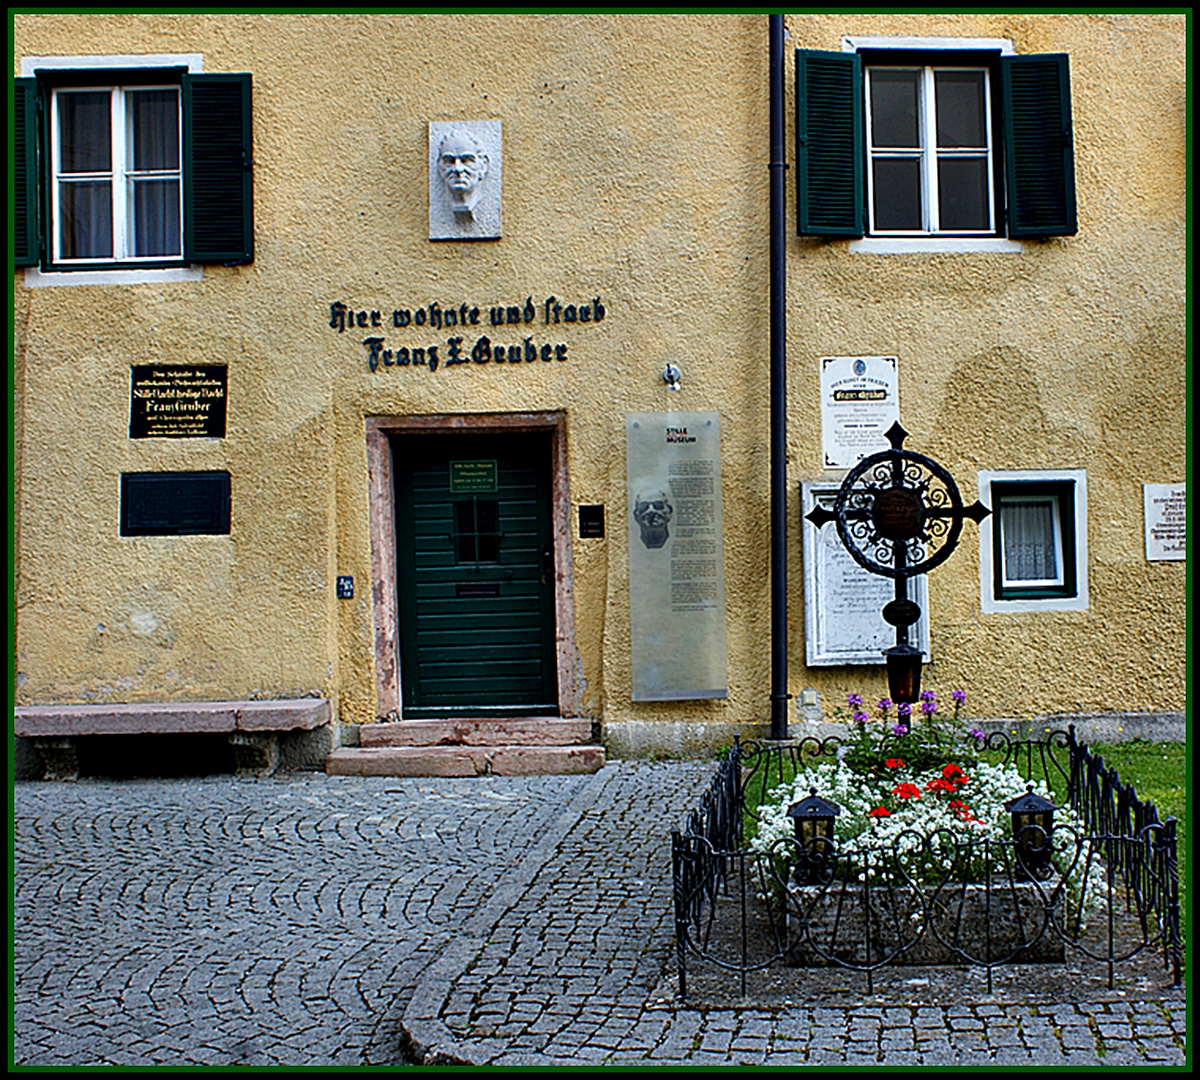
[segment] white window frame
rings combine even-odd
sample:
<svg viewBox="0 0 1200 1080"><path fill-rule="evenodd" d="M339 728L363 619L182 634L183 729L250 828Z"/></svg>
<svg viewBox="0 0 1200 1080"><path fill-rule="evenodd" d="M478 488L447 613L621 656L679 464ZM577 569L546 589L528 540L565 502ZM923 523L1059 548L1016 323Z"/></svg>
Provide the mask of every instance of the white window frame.
<svg viewBox="0 0 1200 1080"><path fill-rule="evenodd" d="M1002 560L1001 582L1007 588L1062 587L1066 581L1061 514L1061 498L1055 494L1030 496L1009 496L1004 499L1004 506L1024 504L1049 504L1051 512L1051 539L1054 550L1054 562L1057 572L1055 576L1042 578L1009 578L1007 562ZM1001 531L1000 546L1001 551L1006 549L1004 523L1004 517L998 504L992 507L996 520L992 528L999 527Z"/></svg>
<svg viewBox="0 0 1200 1080"><path fill-rule="evenodd" d="M882 254L975 253L1018 253L1024 250L1022 243L1002 236L977 236L931 231L918 234L890 233L870 235L849 243L850 252ZM875 37L844 37L841 44L842 51L846 53L874 50L937 52L941 51L972 52L994 56L1016 55L1015 45L1010 39ZM994 156L996 136L992 112L988 109L989 186L992 222L995 228ZM868 215L873 220L873 171L868 137L867 187ZM936 170L924 167L923 174L925 208L929 207L930 184L936 185ZM870 124L869 89L865 85L863 105L866 125ZM934 109L922 107L922 114L932 126ZM925 142L926 153L936 145L927 128ZM941 68L935 64L927 71L927 78L932 79L932 71Z"/></svg>
<svg viewBox="0 0 1200 1080"><path fill-rule="evenodd" d="M1085 470L1003 471L986 470L978 472L978 494L980 502L993 511L979 525L980 563L980 611L985 614L1058 611L1082 611L1088 609L1087 479ZM1055 518L1059 575L1058 581L1035 582L1024 580L1010 583L1016 587L1062 584L1065 579L1066 559L1074 559L1076 594L1071 597L1028 597L998 598L995 594L994 529L999 528L999 510L993 490L994 482L1073 482L1073 497L1074 551L1064 550L1061 514L1065 509L1059 504Z"/></svg>
<svg viewBox="0 0 1200 1080"><path fill-rule="evenodd" d="M26 267L25 272L25 287L58 287L203 281L203 266L181 261L179 266L159 268L123 268L116 259L103 268L73 271L43 271L38 267ZM107 69L124 69L181 68L190 73L203 73L203 56L199 54L147 54L143 55L114 54L93 56L34 56L21 58L21 76L32 78L45 71L95 69L98 83L103 83L103 72ZM57 247L58 240L56 235L53 242Z"/></svg>
<svg viewBox="0 0 1200 1080"><path fill-rule="evenodd" d="M59 265L107 263L118 265L131 262L171 261L183 264L182 164L183 160L181 90L178 82L129 86L95 85L54 88L51 92L51 230L54 262ZM151 256L134 254L131 250L134 240L131 222L134 186L139 175L132 165L133 152L132 137L128 127L128 91L174 90L176 97L177 168L169 171L156 170L155 177L163 179L175 179L179 186L179 210L178 255ZM59 100L62 93L108 93L110 109L110 168L107 172L63 174L61 167L61 141L59 122ZM61 202L62 184L79 182L79 178L103 180L110 184L112 251L111 256L71 258L62 255Z"/></svg>
<svg viewBox="0 0 1200 1080"><path fill-rule="evenodd" d="M875 65L864 69L864 83L867 142L867 207L871 235L879 237L978 237L980 232L994 233L996 229L993 116L991 106L991 72L984 66L894 66ZM984 111L986 133L984 149L938 148L936 122L936 74L949 71L983 72L984 92L988 106ZM872 73L877 70L903 70L919 72L917 107L920 144L912 148L875 147L872 124ZM951 158L983 158L986 163L988 224L983 230L953 230L942 227L940 219L939 176L942 159ZM912 160L919 160L922 223L920 229L900 230L881 230L875 224L875 161L883 159Z"/></svg>

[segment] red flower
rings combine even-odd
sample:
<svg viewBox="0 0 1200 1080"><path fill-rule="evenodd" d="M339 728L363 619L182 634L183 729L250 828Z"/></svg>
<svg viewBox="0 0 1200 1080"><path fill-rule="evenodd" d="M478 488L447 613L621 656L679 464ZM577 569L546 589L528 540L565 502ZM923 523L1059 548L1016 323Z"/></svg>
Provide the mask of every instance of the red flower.
<svg viewBox="0 0 1200 1080"><path fill-rule="evenodd" d="M915 784L909 783L901 783L894 788L892 793L901 798L919 798L921 793L919 788Z"/></svg>
<svg viewBox="0 0 1200 1080"><path fill-rule="evenodd" d="M960 819L965 821L983 823L972 814L970 808L960 800L949 800L949 805L958 815Z"/></svg>
<svg viewBox="0 0 1200 1080"><path fill-rule="evenodd" d="M904 767L904 760L896 758L890 758L885 761L886 767L894 769Z"/></svg>
<svg viewBox="0 0 1200 1080"><path fill-rule="evenodd" d="M890 816L890 811L880 805L869 812L869 817L874 818L882 818Z"/></svg>
<svg viewBox="0 0 1200 1080"><path fill-rule="evenodd" d="M970 779L967 775L960 767L953 763L949 763L942 768L942 778L954 786L960 786L967 783Z"/></svg>
<svg viewBox="0 0 1200 1080"><path fill-rule="evenodd" d="M927 790L940 792L953 793L957 790L953 782L941 777L931 779L925 783Z"/></svg>

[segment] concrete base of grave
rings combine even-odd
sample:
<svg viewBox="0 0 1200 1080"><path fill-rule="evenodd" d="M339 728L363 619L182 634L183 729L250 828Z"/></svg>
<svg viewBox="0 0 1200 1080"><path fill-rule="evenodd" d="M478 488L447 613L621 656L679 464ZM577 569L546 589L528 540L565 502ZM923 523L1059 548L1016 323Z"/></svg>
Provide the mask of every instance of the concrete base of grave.
<svg viewBox="0 0 1200 1080"><path fill-rule="evenodd" d="M913 966L997 963L1062 963L1065 955L1064 944L1050 922L1046 908L1058 881L1037 882L1003 880L988 885L974 884L939 890L833 885L829 887L789 885L787 963L799 967L822 967L839 963L862 968L885 961Z"/></svg>

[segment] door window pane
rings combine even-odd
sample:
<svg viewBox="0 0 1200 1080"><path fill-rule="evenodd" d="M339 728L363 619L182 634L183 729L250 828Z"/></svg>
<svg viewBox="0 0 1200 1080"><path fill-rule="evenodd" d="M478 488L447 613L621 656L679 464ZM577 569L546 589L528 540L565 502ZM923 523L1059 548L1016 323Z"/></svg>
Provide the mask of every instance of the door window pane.
<svg viewBox="0 0 1200 1080"><path fill-rule="evenodd" d="M497 500L472 498L454 504L456 534L455 539L456 560L460 563L495 563L499 561L499 504Z"/></svg>

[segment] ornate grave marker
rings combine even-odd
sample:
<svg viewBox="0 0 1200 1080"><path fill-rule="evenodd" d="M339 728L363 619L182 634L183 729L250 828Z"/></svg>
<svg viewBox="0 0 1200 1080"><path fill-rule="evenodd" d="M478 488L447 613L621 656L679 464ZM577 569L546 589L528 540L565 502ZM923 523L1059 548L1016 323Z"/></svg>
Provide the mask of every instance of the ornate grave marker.
<svg viewBox="0 0 1200 1080"><path fill-rule="evenodd" d="M839 537L853 559L867 571L895 579L895 597L883 607L883 619L896 628L896 645L886 651L890 695L895 701L913 703L919 699L922 652L909 642L909 628L920 618L920 607L908 596L908 580L943 564L958 544L964 517L980 523L991 511L977 500L965 508L958 487L948 472L930 457L902 448L908 434L897 421L886 433L891 448L865 458L844 477L831 510L818 504L806 517L819 528L836 521Z"/></svg>

